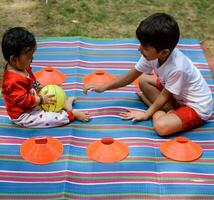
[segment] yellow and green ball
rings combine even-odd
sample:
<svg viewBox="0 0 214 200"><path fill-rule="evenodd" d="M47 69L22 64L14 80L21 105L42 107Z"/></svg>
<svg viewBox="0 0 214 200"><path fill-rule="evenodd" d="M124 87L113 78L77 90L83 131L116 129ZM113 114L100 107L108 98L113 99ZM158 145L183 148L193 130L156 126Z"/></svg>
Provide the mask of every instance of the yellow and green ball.
<svg viewBox="0 0 214 200"><path fill-rule="evenodd" d="M47 85L41 89L39 93L39 95L42 95L46 92L44 91L48 91L47 94L48 95L52 95L52 94L56 96L52 97L56 102L53 104L42 104L41 107L43 110L53 112L58 112L62 110L64 108L66 100L66 95L63 89L60 87L56 85Z"/></svg>

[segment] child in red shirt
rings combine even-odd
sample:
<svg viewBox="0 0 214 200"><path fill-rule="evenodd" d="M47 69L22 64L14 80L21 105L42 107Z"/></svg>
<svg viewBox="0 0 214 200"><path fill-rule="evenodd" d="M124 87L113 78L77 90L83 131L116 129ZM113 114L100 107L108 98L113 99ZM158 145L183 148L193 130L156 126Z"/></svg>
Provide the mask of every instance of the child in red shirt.
<svg viewBox="0 0 214 200"><path fill-rule="evenodd" d="M47 112L40 109L39 104L54 104L53 95L49 95L46 93L42 95L38 95L39 88L39 84L36 80L33 74L31 69L30 64L33 58L33 54L36 48L36 41L34 35L24 28L20 27L16 27L10 29L4 33L2 41L2 49L3 55L7 63L4 70L2 86L2 93L5 103L7 112L13 122L18 125L24 127L35 127L39 128L48 127L55 127L64 125L75 119L82 121L89 121L89 116L87 112L75 111L72 110L72 104L75 99L74 97L67 98L66 102L65 109L60 112Z"/></svg>

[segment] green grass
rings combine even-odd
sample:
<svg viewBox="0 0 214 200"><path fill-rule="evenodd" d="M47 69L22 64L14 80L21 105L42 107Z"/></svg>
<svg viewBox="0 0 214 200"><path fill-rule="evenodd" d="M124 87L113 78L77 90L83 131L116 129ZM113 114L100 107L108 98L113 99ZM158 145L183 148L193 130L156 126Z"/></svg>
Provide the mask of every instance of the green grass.
<svg viewBox="0 0 214 200"><path fill-rule="evenodd" d="M214 2L213 0L134 0L130 1L126 0L74 0L71 1L67 0L61 1L53 0L43 7L47 23L54 26L47 26L46 31L42 34L52 36L71 36L79 34L84 36L95 37L119 38L130 37L135 37L135 29L142 19L155 12L166 12L174 16L177 20L180 26L182 37L189 38L197 38L201 40L209 39L213 39L214 25ZM73 24L73 20L79 21Z"/></svg>

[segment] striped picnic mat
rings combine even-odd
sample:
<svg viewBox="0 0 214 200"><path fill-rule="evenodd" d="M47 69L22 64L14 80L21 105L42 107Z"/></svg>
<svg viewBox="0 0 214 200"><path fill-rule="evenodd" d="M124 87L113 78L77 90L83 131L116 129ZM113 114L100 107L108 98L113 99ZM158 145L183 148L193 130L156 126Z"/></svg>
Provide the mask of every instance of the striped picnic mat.
<svg viewBox="0 0 214 200"><path fill-rule="evenodd" d="M125 73L134 66L140 57L137 39L94 39L79 37L70 38L52 38L38 39L38 47L32 65L34 72L39 70L46 66L52 66L66 74L68 78L62 86L68 95L80 97L74 105L74 109L80 109L89 111L91 118L90 122L84 123L76 121L63 127L46 129L33 129L19 128L11 123L5 111L3 100L0 98L0 199L82 199L86 200L129 199L214 199L214 116L204 125L190 131L164 138L159 137L153 130L151 120L134 123L130 121L121 120L117 113L127 108L140 109L147 109L146 105L139 101L134 84L122 88L98 94L90 91L87 96L82 93L82 78L87 74L99 70L103 70L116 76ZM19 152L20 146L26 139L35 136L45 136L45 134L59 139L63 143L64 149L62 157L55 162L45 165L37 165L26 162L21 157ZM112 137L121 141L129 146L129 154L127 158L120 162L108 164L94 162L87 157L86 148L91 142L106 137ZM201 158L193 162L184 163L168 160L160 153L159 147L161 143L179 135L187 137L203 147L203 154ZM181 39L178 46L197 66L207 81L214 95L214 85L208 65L198 40Z"/></svg>

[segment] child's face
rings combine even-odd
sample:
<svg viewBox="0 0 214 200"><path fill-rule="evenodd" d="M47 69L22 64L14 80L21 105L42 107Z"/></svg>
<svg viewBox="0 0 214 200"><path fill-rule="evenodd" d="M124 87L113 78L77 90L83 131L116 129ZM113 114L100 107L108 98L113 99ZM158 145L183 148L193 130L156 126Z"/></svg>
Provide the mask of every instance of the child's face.
<svg viewBox="0 0 214 200"><path fill-rule="evenodd" d="M147 45L143 45L141 44L138 50L142 53L141 54L145 57L145 59L149 61L152 60L159 58L159 54L155 48L151 46Z"/></svg>
<svg viewBox="0 0 214 200"><path fill-rule="evenodd" d="M160 50L162 51L158 52L157 51L154 47L147 45L143 45L141 44L139 48L139 50L143 56L144 56L146 60L150 61L153 60L158 59L159 63L160 64L164 63L170 54L170 50L168 49Z"/></svg>
<svg viewBox="0 0 214 200"><path fill-rule="evenodd" d="M21 55L17 57L13 57L11 62L10 63L12 66L18 70L22 70L21 71L25 69L26 67L30 65L33 59L33 55L35 51L35 49L29 50L25 49L27 50L25 50L20 54Z"/></svg>

